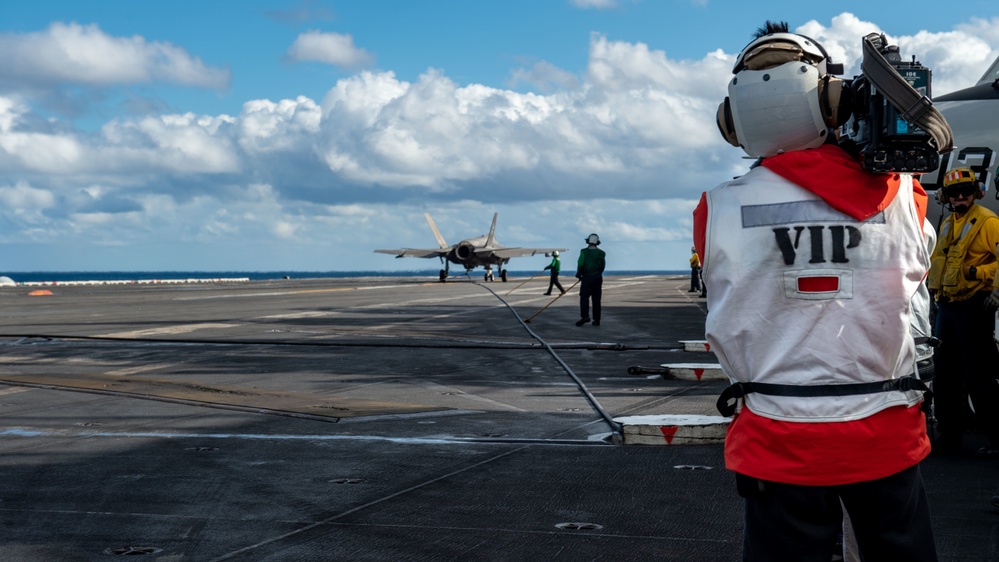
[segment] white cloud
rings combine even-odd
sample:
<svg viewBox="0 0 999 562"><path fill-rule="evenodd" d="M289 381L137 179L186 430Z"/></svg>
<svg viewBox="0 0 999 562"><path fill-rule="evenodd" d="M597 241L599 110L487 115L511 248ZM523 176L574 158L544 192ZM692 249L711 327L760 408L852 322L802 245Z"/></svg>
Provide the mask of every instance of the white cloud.
<svg viewBox="0 0 999 562"><path fill-rule="evenodd" d="M999 44L999 17L995 17L990 20L977 17L972 17L969 23L957 25L956 30L965 33L970 36L981 38L993 46Z"/></svg>
<svg viewBox="0 0 999 562"><path fill-rule="evenodd" d="M0 52L5 53L0 59L0 84L9 86L13 84L39 86L50 84L70 84L98 86L146 83L157 81L222 90L227 88L231 79L229 70L210 67L181 48L165 42L149 42L141 37L111 37L95 25L53 23L46 31L25 34L0 33Z"/></svg>
<svg viewBox="0 0 999 562"><path fill-rule="evenodd" d="M9 209L14 209L18 211L24 211L44 209L51 207L55 204L55 198L53 194L47 190L37 189L32 187L24 182L20 182L12 186L0 186L0 205Z"/></svg>
<svg viewBox="0 0 999 562"><path fill-rule="evenodd" d="M77 172L84 163L82 156L85 150L78 140L70 136L33 133L21 133L9 132L0 136L0 149L12 167L46 173L61 174Z"/></svg>
<svg viewBox="0 0 999 562"><path fill-rule="evenodd" d="M278 221L272 226L274 235L278 238L288 240L294 240L299 229L300 225L291 223L287 221Z"/></svg>
<svg viewBox="0 0 999 562"><path fill-rule="evenodd" d="M567 90L579 87L580 81L576 75L557 67L546 61L539 61L526 68L514 69L511 73L510 85L526 84L538 90L543 94L554 90Z"/></svg>
<svg viewBox="0 0 999 562"><path fill-rule="evenodd" d="M390 74L365 73L341 81L323 102L322 155L330 170L354 182L400 187L420 187L440 192L454 191L457 183L486 181L495 177L507 177L511 183L530 170L565 178L566 185L523 186L524 193L538 194L537 188L556 198L583 196L606 189L606 184L629 181L635 198L662 188L659 178L667 175L672 164L667 155L670 150L684 152L724 150L714 126L714 111L724 95L725 75L732 58L713 53L696 62L675 62L641 44L611 42L596 34L591 40L590 63L585 80L577 89L545 95L527 94L472 85L462 88L437 71L429 71L413 83L399 82ZM651 171L643 180L641 170Z"/></svg>
<svg viewBox="0 0 999 562"><path fill-rule="evenodd" d="M30 111L30 108L11 97L0 96L0 133L6 133L12 130L15 124L18 122L21 115Z"/></svg>
<svg viewBox="0 0 999 562"><path fill-rule="evenodd" d="M294 100L282 100L276 103L269 100L255 100L246 102L238 121L239 132L238 141L243 148L250 152L258 152L300 150L310 152L311 140L319 131L321 120L321 109L312 99L300 96Z"/></svg>
<svg viewBox="0 0 999 562"><path fill-rule="evenodd" d="M970 24L958 26L954 31L936 32L920 31L914 35L904 36L886 35L890 44L897 45L904 60L911 60L913 56L923 65L933 70L933 94L937 96L973 85L991 61L999 55L999 33L995 30L998 18L992 22L976 19ZM852 14L846 13L832 18L832 25L827 27L813 20L794 30L820 42L836 62L843 62L846 67L845 77L852 77L861 73L862 51L862 38L871 33L885 33L882 29L874 23L861 20Z"/></svg>
<svg viewBox="0 0 999 562"><path fill-rule="evenodd" d="M239 268L240 258L273 254L268 268L348 269L359 263L379 268L434 268L437 262L371 256L372 248L435 243L421 215L430 210L450 240L484 233L494 210L501 212L498 236L507 245L578 245L589 231L600 233L613 259L679 270L686 265L655 262L672 247L685 260L689 250L690 212L701 191L745 171L749 162L721 139L713 119L725 92L735 54L715 49L698 58L679 60L646 44L591 35L586 69L580 76L543 62L512 73L519 84L548 85L530 93L459 82L432 68L410 82L390 72L361 71L336 81L319 101L302 94L289 99L244 101L239 115L203 115L181 112L112 119L94 131L82 131L42 111L33 92L45 84L103 85L158 80L214 87L228 81L228 73L208 67L178 47L134 37L111 37L94 27L66 23L32 35L1 34L0 44L33 64L29 70L15 55L0 60L0 85L19 93L0 96L0 242L91 240L96 244L134 246L168 239L189 248L170 268ZM915 55L932 70L936 95L972 84L999 51L998 21L973 20L950 31L895 37L905 57ZM818 39L851 76L860 72L860 37L880 28L844 13L825 25L812 20L796 30ZM363 64L372 60L345 35L312 32L300 36L289 56L341 65ZM216 263L191 248L211 245L227 254ZM79 60L71 70L55 64L72 54ZM324 256L324 263L295 255ZM149 259L136 248L136 261Z"/></svg>
<svg viewBox="0 0 999 562"><path fill-rule="evenodd" d="M243 167L229 136L216 134L219 121L226 122L228 118L219 120L197 116L192 114L143 117L137 120L124 120L111 123L102 130L108 143L100 147L99 156L106 165L118 151L125 152L127 156L123 164L126 170L130 171L143 166L147 169L178 172L187 174L206 173L239 172Z"/></svg>
<svg viewBox="0 0 999 562"><path fill-rule="evenodd" d="M332 65L339 67L354 68L366 65L373 61L373 56L366 51L355 46L351 35L327 32L309 31L299 35L287 53L289 58L296 61L314 61Z"/></svg>

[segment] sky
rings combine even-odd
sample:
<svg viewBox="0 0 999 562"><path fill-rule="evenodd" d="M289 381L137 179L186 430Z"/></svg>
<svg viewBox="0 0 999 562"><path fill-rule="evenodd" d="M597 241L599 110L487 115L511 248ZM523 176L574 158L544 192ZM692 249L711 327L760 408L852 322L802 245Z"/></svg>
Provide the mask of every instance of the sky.
<svg viewBox="0 0 999 562"><path fill-rule="evenodd" d="M988 0L885 2L744 2L713 0L211 0L0 2L0 173L0 275L28 271L437 271L437 260L397 259L372 250L437 246L423 213L430 212L448 244L485 234L498 212L497 241L506 246L567 247L563 262L573 262L588 233L599 233L610 270L686 270L694 209L701 192L745 172L751 161L721 138L714 121L737 55L766 20L787 20L792 30L817 39L851 77L860 73L861 37L877 31L933 71L933 95L972 86L999 53L999 4ZM511 271L540 271L550 260L539 256L512 259Z"/></svg>

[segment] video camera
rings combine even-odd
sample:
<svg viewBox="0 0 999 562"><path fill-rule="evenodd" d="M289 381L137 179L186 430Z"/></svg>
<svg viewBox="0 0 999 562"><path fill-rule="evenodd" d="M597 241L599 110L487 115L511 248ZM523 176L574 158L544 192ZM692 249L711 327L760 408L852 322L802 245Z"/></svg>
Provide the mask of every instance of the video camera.
<svg viewBox="0 0 999 562"><path fill-rule="evenodd" d="M897 46L888 45L885 35L871 33L864 39L867 49L862 74L854 77L848 89L851 99L852 115L840 130L840 145L858 159L864 169L873 172L896 172L919 173L929 172L937 168L939 163L939 151L931 133L918 126L916 122L931 106L931 70L923 66L913 57L911 63L902 60ZM885 94L886 89L897 85L888 83L898 79L886 80L888 64L921 97L911 107L901 108L895 106ZM877 57L870 50L874 50L887 64L880 68L868 64L867 56Z"/></svg>

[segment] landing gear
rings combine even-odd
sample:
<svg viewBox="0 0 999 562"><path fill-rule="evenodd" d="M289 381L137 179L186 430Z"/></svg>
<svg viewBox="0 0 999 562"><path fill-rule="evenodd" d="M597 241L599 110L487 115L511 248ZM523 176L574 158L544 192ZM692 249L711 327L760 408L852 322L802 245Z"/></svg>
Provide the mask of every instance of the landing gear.
<svg viewBox="0 0 999 562"><path fill-rule="evenodd" d="M504 270L501 270L500 274L502 282L507 282L507 270L503 269Z"/></svg>
<svg viewBox="0 0 999 562"><path fill-rule="evenodd" d="M445 268L439 271L439 281L442 283L446 282L449 275L449 261L442 257L440 258L441 262Z"/></svg>
<svg viewBox="0 0 999 562"><path fill-rule="evenodd" d="M484 276L484 280L487 282L490 282L494 280L494 278L493 273L491 269L487 269Z"/></svg>

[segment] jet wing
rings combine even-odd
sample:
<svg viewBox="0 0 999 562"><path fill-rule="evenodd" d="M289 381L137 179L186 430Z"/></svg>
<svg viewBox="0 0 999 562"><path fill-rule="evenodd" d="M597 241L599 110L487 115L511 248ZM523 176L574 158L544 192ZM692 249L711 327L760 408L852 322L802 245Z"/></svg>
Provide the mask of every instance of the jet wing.
<svg viewBox="0 0 999 562"><path fill-rule="evenodd" d="M499 258L505 259L515 257L520 257L549 254L554 251L564 252L568 249L560 248L503 248L499 249L485 249L477 250L476 254L488 253Z"/></svg>
<svg viewBox="0 0 999 562"><path fill-rule="evenodd" d="M403 249L377 249L373 252L393 255L397 258L409 257L424 258L445 257L450 249L416 249L407 248Z"/></svg>

